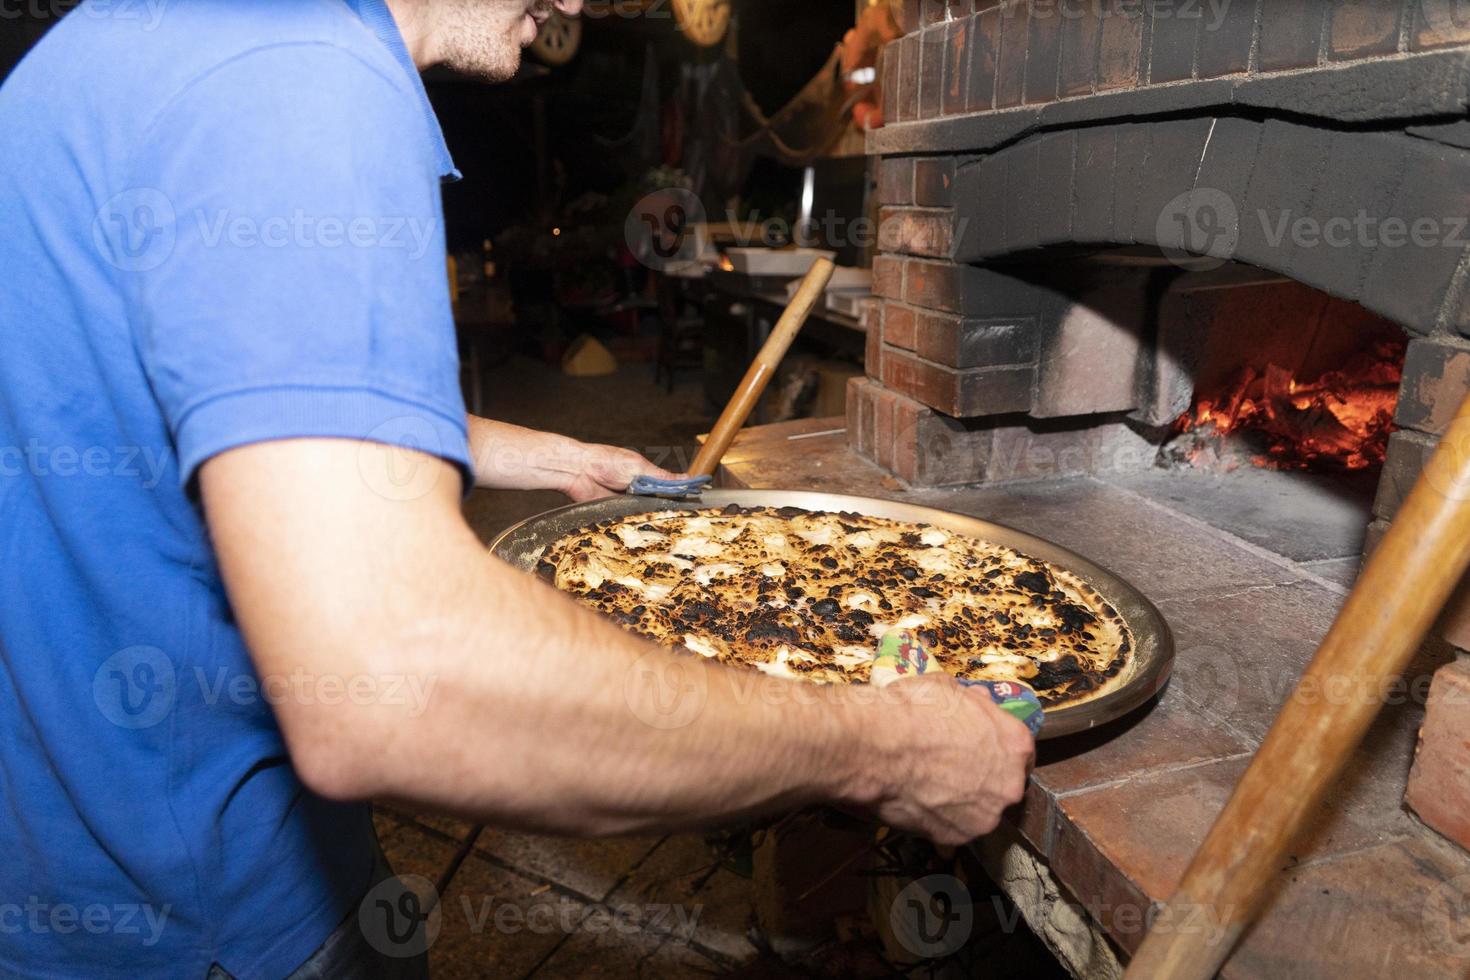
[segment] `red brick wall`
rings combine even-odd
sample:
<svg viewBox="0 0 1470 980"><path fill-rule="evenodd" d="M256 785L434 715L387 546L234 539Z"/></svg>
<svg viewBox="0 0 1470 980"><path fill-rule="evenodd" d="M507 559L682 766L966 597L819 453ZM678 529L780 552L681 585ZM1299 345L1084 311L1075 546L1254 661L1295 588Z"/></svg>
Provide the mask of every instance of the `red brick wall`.
<svg viewBox="0 0 1470 980"><path fill-rule="evenodd" d="M1111 388L1092 403L1048 400L1049 339L1065 312L1051 299L994 270L964 264L1063 242L1147 242L1150 231L1115 223L1113 172L1164 174L1173 168L1250 204L1244 181L1271 206L1306 211L1313 201L1372 205L1376 213L1463 214L1466 142L1363 137L1353 132L1298 133L1284 121L1182 119L1156 124L1100 126L1030 137L984 158L945 156L925 141L938 129L925 123L1223 78L1327 77L1352 62L1410 57L1433 49L1470 45L1470 8L1461 0L1234 0L1224 5L1142 0L901 0L903 38L890 46L881 65L890 146L919 156L884 159L879 166L880 252L873 275L881 306L870 322L867 378L854 382L849 399L849 435L857 450L912 483L938 485L1065 474L1076 467L1104 469L1128 442L1115 425L1065 432L1002 416L1118 410L1124 406ZM1236 257L1286 274L1403 323L1414 332L1392 441L1368 540L1380 539L1470 387L1470 282L1458 253L1357 255L1354 265L1322 250L1265 261L1244 241ZM1407 800L1426 821L1470 848L1470 660L1437 675ZM1440 624L1446 639L1470 651L1470 586L1467 582ZM1071 191L1068 210L1041 207L1059 188ZM968 226L956 208L957 184L965 184L963 213L989 225ZM1382 202L1339 199L1357 193L1386 193ZM1013 465L1029 455L1044 462L1038 470ZM1138 180L1137 196L1159 190ZM1136 208L1151 220L1158 207Z"/></svg>
<svg viewBox="0 0 1470 980"><path fill-rule="evenodd" d="M1444 667L1436 674L1430 690L1425 720L1405 799L1426 824L1470 850L1470 660Z"/></svg>
<svg viewBox="0 0 1470 980"><path fill-rule="evenodd" d="M1401 53L1407 54L1470 42L1470 13L1459 0L1240 0L1219 6L1170 0L927 0L904 3L903 27L911 32L899 42L902 57L885 59L897 105L886 116L893 125L1026 105L1031 106L1101 93L1234 75L1266 75Z"/></svg>

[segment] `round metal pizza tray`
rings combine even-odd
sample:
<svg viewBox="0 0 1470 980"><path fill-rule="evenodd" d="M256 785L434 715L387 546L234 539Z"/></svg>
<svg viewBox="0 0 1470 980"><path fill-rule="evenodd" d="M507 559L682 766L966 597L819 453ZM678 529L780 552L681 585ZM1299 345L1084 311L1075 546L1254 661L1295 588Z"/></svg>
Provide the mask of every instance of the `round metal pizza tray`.
<svg viewBox="0 0 1470 980"><path fill-rule="evenodd" d="M1049 739L1088 730L1126 715L1148 702L1166 684L1172 669L1175 642L1163 616L1138 590L1111 572L1062 547L1014 529L946 511L880 499L815 492L768 490L711 490L697 500L679 501L623 496L559 508L520 523L501 534L490 546L494 555L527 572L533 572L543 548L567 534L603 520L650 512L720 508L733 504L748 507L797 507L814 511L853 512L873 517L929 524L1006 547L1053 564L1082 578L1119 612L1132 632L1135 646L1134 657L1108 693L1077 704L1047 710L1041 739Z"/></svg>

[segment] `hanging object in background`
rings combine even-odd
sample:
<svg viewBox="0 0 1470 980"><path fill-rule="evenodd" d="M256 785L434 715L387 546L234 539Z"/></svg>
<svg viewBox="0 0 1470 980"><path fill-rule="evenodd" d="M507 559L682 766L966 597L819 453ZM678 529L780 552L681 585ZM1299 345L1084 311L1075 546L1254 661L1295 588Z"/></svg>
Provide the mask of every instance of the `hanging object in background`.
<svg viewBox="0 0 1470 980"><path fill-rule="evenodd" d="M742 190L753 156L745 152L739 142L740 102L744 89L734 62L728 58L717 58L698 63L690 61L680 65L681 77L675 97L679 103L683 130L680 166L690 178L690 188L696 195L709 200L725 200Z"/></svg>
<svg viewBox="0 0 1470 980"><path fill-rule="evenodd" d="M581 19L565 17L558 11L553 11L552 15L541 27L529 51L541 62L552 67L564 66L574 60L580 47L583 29Z"/></svg>
<svg viewBox="0 0 1470 980"><path fill-rule="evenodd" d="M866 98L865 89L852 93L844 83L842 69L844 45L836 43L827 62L793 99L771 116L767 117L738 78L740 106L757 128L753 133L738 140L733 148L749 153L768 156L788 166L805 167L827 155L851 128L851 114L855 106Z"/></svg>
<svg viewBox="0 0 1470 980"><path fill-rule="evenodd" d="M860 130L882 128L884 120L880 89L876 83L879 61L884 47L900 36L899 28L889 5L878 0L870 0L859 20L857 26L844 37L842 48L841 67L844 89L850 93L861 93L861 98L852 108L853 120Z"/></svg>
<svg viewBox="0 0 1470 980"><path fill-rule="evenodd" d="M701 47L713 47L723 40L729 27L732 14L731 0L672 0L679 27L692 42Z"/></svg>
<svg viewBox="0 0 1470 980"><path fill-rule="evenodd" d="M593 140L605 149L620 151L620 156L630 162L632 170L637 171L654 167L661 162L662 134L660 111L660 88L657 50L654 42L649 42L645 49L643 78L638 110L633 123L627 134L616 139L607 139L594 135Z"/></svg>

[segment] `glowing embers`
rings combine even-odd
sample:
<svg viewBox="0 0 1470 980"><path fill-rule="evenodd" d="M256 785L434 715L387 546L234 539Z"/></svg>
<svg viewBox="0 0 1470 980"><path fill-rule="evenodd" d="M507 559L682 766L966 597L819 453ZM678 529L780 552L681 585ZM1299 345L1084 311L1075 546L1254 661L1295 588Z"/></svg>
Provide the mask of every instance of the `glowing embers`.
<svg viewBox="0 0 1470 980"><path fill-rule="evenodd" d="M1243 366L1223 383L1197 393L1194 407L1177 421L1176 428L1185 437L1175 442L1173 450L1197 465L1210 465L1244 454L1257 466L1284 469L1366 469L1383 464L1402 376L1405 343L1397 338L1377 338L1366 348L1350 353L1338 368L1309 377L1294 376L1292 370L1275 363Z"/></svg>

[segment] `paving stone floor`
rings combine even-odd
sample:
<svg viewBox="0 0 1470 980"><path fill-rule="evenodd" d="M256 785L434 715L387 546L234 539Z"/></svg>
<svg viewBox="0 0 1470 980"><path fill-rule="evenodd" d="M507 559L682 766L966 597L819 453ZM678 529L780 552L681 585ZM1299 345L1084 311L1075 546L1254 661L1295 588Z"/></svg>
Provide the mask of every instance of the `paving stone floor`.
<svg viewBox="0 0 1470 980"><path fill-rule="evenodd" d="M745 936L750 908L750 881L714 865L715 853L697 836L579 842L485 829L439 895L442 927L429 953L435 980L490 977L703 977L753 958L755 951ZM518 356L486 370L484 414L490 418L569 435L584 441L626 446L678 469L691 458L695 436L709 427L700 385L684 378L671 395L653 383L651 365L629 364L610 377L574 380L542 362ZM375 820L383 846L396 872L439 884L465 846L473 828L462 821L379 806ZM511 524L566 502L556 493L475 492L465 504L470 523L486 541Z"/></svg>
<svg viewBox="0 0 1470 980"><path fill-rule="evenodd" d="M533 977L705 977L729 972L733 966L755 959L756 951L745 937L751 905L750 881L716 865L714 851L698 836L599 841L561 840L484 830L439 895L440 927L429 953L434 978ZM380 806L374 815L380 839L396 873L439 885L468 841L472 829L467 823Z"/></svg>

